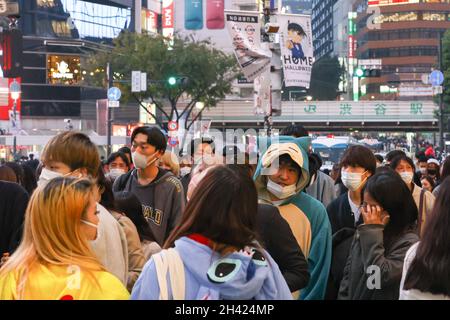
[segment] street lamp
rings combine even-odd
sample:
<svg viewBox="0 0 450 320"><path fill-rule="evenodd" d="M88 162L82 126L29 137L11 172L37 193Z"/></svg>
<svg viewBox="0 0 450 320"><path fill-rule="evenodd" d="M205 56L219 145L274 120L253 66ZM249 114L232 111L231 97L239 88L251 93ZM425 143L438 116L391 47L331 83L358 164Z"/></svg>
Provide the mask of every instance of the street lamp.
<svg viewBox="0 0 450 320"><path fill-rule="evenodd" d="M13 152L14 160L16 159L17 153L17 145L16 136L18 127L17 124L17 101L20 97L21 93L21 87L19 83L14 79L12 83L10 85L9 89L11 97L13 100L13 126L12 126L14 136L13 145Z"/></svg>
<svg viewBox="0 0 450 320"><path fill-rule="evenodd" d="M196 102L195 107L199 110L203 110L205 106L205 103L203 102Z"/></svg>
<svg viewBox="0 0 450 320"><path fill-rule="evenodd" d="M313 97L311 96L307 96L306 99L308 101L312 101L313 99Z"/></svg>

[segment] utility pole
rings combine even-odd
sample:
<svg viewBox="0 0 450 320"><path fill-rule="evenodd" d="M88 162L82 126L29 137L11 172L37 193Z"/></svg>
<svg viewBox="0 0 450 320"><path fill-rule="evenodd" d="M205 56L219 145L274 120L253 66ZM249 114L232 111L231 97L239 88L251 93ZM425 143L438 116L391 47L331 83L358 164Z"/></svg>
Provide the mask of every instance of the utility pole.
<svg viewBox="0 0 450 320"><path fill-rule="evenodd" d="M113 108L109 108L109 100L107 95L107 99L108 107L107 105L108 115L107 136L107 154L108 158L111 153L111 137L112 133L113 113ZM113 74L111 65L108 61L107 66L107 72L108 90L110 89L109 88L113 87Z"/></svg>
<svg viewBox="0 0 450 320"><path fill-rule="evenodd" d="M272 109L272 102L271 100L269 111L265 116L264 119L264 127L267 131L267 136L269 137L271 136L272 128L272 118L273 114ZM271 11L270 5L271 4L266 1L264 1L264 6L263 10L264 18L264 26L268 23L270 23L270 19ZM268 33L264 31L263 38L263 42L270 42L270 38Z"/></svg>
<svg viewBox="0 0 450 320"><path fill-rule="evenodd" d="M444 110L443 99L444 89L440 95L439 93L439 141L441 149L441 153L445 152L444 131ZM438 39L439 43L438 44L438 49L439 69L442 73L443 63L443 58L442 37L442 31L438 31Z"/></svg>

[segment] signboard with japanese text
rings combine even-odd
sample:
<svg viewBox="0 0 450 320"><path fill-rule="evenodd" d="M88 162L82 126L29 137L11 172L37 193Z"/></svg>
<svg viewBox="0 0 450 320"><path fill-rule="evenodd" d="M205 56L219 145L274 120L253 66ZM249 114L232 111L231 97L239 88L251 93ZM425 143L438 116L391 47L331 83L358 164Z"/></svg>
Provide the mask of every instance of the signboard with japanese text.
<svg viewBox="0 0 450 320"><path fill-rule="evenodd" d="M261 35L259 20L259 14L256 12L232 11L226 11L226 23L228 32L230 36L234 52L244 75L248 81L252 81L270 67L271 51L262 50L260 41Z"/></svg>

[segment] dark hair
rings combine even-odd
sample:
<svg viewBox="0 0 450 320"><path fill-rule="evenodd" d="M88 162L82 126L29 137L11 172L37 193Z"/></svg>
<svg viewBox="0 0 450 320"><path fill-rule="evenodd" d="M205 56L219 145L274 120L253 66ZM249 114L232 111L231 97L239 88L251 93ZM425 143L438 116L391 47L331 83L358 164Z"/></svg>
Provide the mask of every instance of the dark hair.
<svg viewBox="0 0 450 320"><path fill-rule="evenodd" d="M370 172L372 175L375 174L376 168L376 159L374 155L370 149L366 147L358 145L354 145L349 147L345 152L341 161L340 166L342 168L346 166L351 166L353 167L358 166L363 168Z"/></svg>
<svg viewBox="0 0 450 320"><path fill-rule="evenodd" d="M386 161L389 162L390 162L395 158L399 156L406 156L406 153L404 151L400 150L393 150L389 152L388 152L386 156Z"/></svg>
<svg viewBox="0 0 450 320"><path fill-rule="evenodd" d="M23 186L31 196L33 192L37 187L37 183L36 172L29 164L25 163L21 165L24 173L23 178Z"/></svg>
<svg viewBox="0 0 450 320"><path fill-rule="evenodd" d="M308 132L303 125L299 124L292 124L281 130L280 135L287 136L292 136L297 138L310 136Z"/></svg>
<svg viewBox="0 0 450 320"><path fill-rule="evenodd" d="M0 168L0 181L5 181L9 182L18 183L18 180L16 175L13 169L7 166L3 165L1 165Z"/></svg>
<svg viewBox="0 0 450 320"><path fill-rule="evenodd" d="M114 195L113 190L112 188L113 184L111 180L106 178L102 168L100 165L98 172L97 180L97 184L101 190L102 192L101 197L100 204L108 210L119 211L116 207Z"/></svg>
<svg viewBox="0 0 450 320"><path fill-rule="evenodd" d="M306 34L302 27L299 24L295 23L289 23L288 26L288 31L294 31L298 33L299 35L306 36Z"/></svg>
<svg viewBox="0 0 450 320"><path fill-rule="evenodd" d="M24 171L21 165L15 162L7 162L3 165L10 168L14 171L17 179L17 183L23 186L24 172Z"/></svg>
<svg viewBox="0 0 450 320"><path fill-rule="evenodd" d="M387 168L377 173L369 179L364 189L364 193L367 192L383 209L389 213L390 217L389 221L384 230L384 235L385 247L387 247L398 237L404 232L409 229L413 229L416 223L418 216L418 210L410 190L401 178L400 175L391 169Z"/></svg>
<svg viewBox="0 0 450 320"><path fill-rule="evenodd" d="M424 154L422 155L421 155L417 157L419 163L420 162L426 162L428 161L428 157Z"/></svg>
<svg viewBox="0 0 450 320"><path fill-rule="evenodd" d="M122 147L117 151L125 154L127 154L130 156L130 160L131 158L132 153L130 148L126 146Z"/></svg>
<svg viewBox="0 0 450 320"><path fill-rule="evenodd" d="M302 171L300 166L287 154L282 154L279 158L279 165L286 165L292 167L296 169L299 175L299 179L301 176Z"/></svg>
<svg viewBox="0 0 450 320"><path fill-rule="evenodd" d="M311 157L313 157L316 161L319 167L318 170L322 167L323 163L322 157L319 154L315 153L311 153Z"/></svg>
<svg viewBox="0 0 450 320"><path fill-rule="evenodd" d="M383 163L384 159L382 155L378 154L375 154L375 158L379 161L377 162Z"/></svg>
<svg viewBox="0 0 450 320"><path fill-rule="evenodd" d="M446 178L441 184L440 190L435 202L433 210L426 225L420 242L417 248L416 254L410 266L405 279L404 290L415 289L425 292L429 292L433 294L442 294L450 297L450 273L448 269L450 264L450 208L447 201L450 197L450 178Z"/></svg>
<svg viewBox="0 0 450 320"><path fill-rule="evenodd" d="M449 176L450 176L450 156L447 156L442 165L442 173L441 180L443 180Z"/></svg>
<svg viewBox="0 0 450 320"><path fill-rule="evenodd" d="M206 137L201 137L203 138L198 138L191 141L190 144L190 156L192 156L193 157L198 146L202 144L207 144L211 146L213 154L214 152L215 154L215 144L213 139Z"/></svg>
<svg viewBox="0 0 450 320"><path fill-rule="evenodd" d="M257 194L255 185L250 176L238 172L226 166L217 166L209 171L196 188L183 213L180 224L174 229L164 244L164 248L170 248L178 238L195 233L205 236L216 244L215 251L222 253L227 246L237 247L241 249L249 245L255 246L254 242L257 238L256 234Z"/></svg>
<svg viewBox="0 0 450 320"><path fill-rule="evenodd" d="M432 188L433 191L435 187L435 183L434 179L427 175L428 176L424 176L421 180L427 180L430 184Z"/></svg>
<svg viewBox="0 0 450 320"><path fill-rule="evenodd" d="M137 197L137 196L130 192L121 192L116 196L115 201L115 205L117 210L123 213L133 222L136 227L141 241L146 240L151 242L155 242L155 238L146 218L144 216L141 203Z"/></svg>
<svg viewBox="0 0 450 320"><path fill-rule="evenodd" d="M308 154L309 168L310 177L311 177L315 174L316 174L319 169L320 171L321 164L320 164L318 159L317 158L312 155L314 154Z"/></svg>
<svg viewBox="0 0 450 320"><path fill-rule="evenodd" d="M130 168L130 164L128 159L124 153L120 152L113 152L108 158L106 162L107 165L109 165L115 160L118 158L121 158L125 163L128 168Z"/></svg>
<svg viewBox="0 0 450 320"><path fill-rule="evenodd" d="M147 136L147 143L155 147L156 151L160 151L165 152L167 145L167 140L164 134L157 128L156 127L142 126L143 127L138 127L134 129L131 136L131 141L133 142L134 141L137 134L143 134Z"/></svg>
<svg viewBox="0 0 450 320"><path fill-rule="evenodd" d="M413 160L405 155L399 155L392 160L389 167L395 171L397 167L398 165L399 167L400 162L403 161L407 162L411 167L414 173L415 171L415 166Z"/></svg>

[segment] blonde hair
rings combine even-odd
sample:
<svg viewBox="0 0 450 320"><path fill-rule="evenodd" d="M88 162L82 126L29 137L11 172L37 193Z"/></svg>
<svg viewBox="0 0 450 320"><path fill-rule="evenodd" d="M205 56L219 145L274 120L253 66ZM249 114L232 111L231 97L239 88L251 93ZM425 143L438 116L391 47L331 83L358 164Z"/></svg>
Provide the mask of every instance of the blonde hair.
<svg viewBox="0 0 450 320"><path fill-rule="evenodd" d="M89 174L90 175L95 178L98 174L98 170L100 166L100 156L96 145L91 141L89 137L82 133L72 131L68 131L57 135L50 140L46 145L41 155L41 159L44 163L48 161L57 161L65 164L73 170L82 168L86 168Z"/></svg>
<svg viewBox="0 0 450 320"><path fill-rule="evenodd" d="M160 159L160 165L163 164L169 167L171 172L177 177L179 177L180 171L180 165L177 157L174 153L167 151L166 151L162 157Z"/></svg>
<svg viewBox="0 0 450 320"><path fill-rule="evenodd" d="M24 226L24 232L20 246L0 270L0 277L14 271L19 271L17 290L19 299L23 296L28 272L35 263L47 265L70 266L76 266L87 273L87 276L93 277L92 271L106 271L92 251L87 238L81 230L80 222L93 198L94 183L90 180L62 177L53 179L46 185L38 187L31 198L26 211Z"/></svg>

